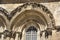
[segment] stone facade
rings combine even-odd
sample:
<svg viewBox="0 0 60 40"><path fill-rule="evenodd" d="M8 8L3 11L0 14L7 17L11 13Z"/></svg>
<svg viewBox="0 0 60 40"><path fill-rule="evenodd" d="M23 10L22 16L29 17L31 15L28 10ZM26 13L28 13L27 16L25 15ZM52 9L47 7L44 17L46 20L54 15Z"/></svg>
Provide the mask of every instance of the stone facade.
<svg viewBox="0 0 60 40"><path fill-rule="evenodd" d="M38 37L37 40L60 40L59 36L60 37L60 30L59 29L60 29L60 18L59 18L60 17L60 2L51 2L51 3L20 3L20 4L0 4L0 26L2 26L0 28L1 31L0 31L0 35L1 37L0 37L0 40L24 40L25 39L25 30L27 30L30 26L33 26L39 31L37 31L37 35L39 35L39 36L37 36ZM46 34L49 34L46 36ZM43 34L41 34L43 32ZM42 36L41 35L42 35ZM41 37L40 36L41 36Z"/></svg>

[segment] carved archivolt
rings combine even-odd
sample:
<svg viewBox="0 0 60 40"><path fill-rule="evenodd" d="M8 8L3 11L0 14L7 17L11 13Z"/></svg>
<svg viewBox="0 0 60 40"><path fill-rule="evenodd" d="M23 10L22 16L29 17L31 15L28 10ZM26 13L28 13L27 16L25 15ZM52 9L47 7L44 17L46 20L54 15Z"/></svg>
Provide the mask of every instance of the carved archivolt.
<svg viewBox="0 0 60 40"><path fill-rule="evenodd" d="M8 30L9 26L8 28L9 25L9 22L7 14L8 12L4 9L0 7L0 26L4 27L3 28L7 27Z"/></svg>
<svg viewBox="0 0 60 40"><path fill-rule="evenodd" d="M13 11L10 13L13 14L11 19L10 22L10 26L11 28L16 27L20 27L24 24L29 20L34 20L34 21L43 25L43 24L49 28L51 28L55 25L53 16L51 12L44 6L42 4L34 3L27 3L23 4L23 5L18 7Z"/></svg>
<svg viewBox="0 0 60 40"><path fill-rule="evenodd" d="M26 3L18 7L9 14L8 13L5 9L1 8L0 9L0 21L4 26L5 27L9 30L12 31L16 30L17 32L18 28L20 28L19 31L19 32L23 32L21 31L25 30L23 29L27 27L28 29L28 26L32 25L36 26L37 29L41 30L42 26L44 28L42 29L48 28L52 28L56 25L55 24L54 18L52 14L47 8L48 7L43 6L42 4L34 3Z"/></svg>

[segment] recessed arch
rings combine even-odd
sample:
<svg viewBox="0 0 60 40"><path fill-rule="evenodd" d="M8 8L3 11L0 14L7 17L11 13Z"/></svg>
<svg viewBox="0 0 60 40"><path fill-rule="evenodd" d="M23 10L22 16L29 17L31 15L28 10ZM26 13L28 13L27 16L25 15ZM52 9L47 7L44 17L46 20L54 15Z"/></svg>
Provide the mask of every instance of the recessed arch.
<svg viewBox="0 0 60 40"><path fill-rule="evenodd" d="M13 14L13 16L12 19L10 20L10 27L12 28L13 27L15 26L15 24L18 24L19 21L18 20L21 20L21 18L20 18L21 16L23 16L23 14L25 14L25 13L23 13L24 11L29 10L30 11L30 10L34 10L40 13L40 15L37 16L41 16L43 18L44 23L46 23L46 25L48 25L48 27L50 27L50 28L53 27L53 25L55 25L54 20L52 13L48 10L49 9L42 5L42 4L38 4L38 3L27 3L22 5L23 5L16 8L16 10L12 11L11 13ZM25 16L27 16L25 15ZM15 14L14 13L15 13ZM34 14L34 13L33 14ZM29 16L29 15L28 15ZM20 17L19 16L20 16ZM22 18L23 18L23 17ZM22 22L22 21L21 22Z"/></svg>
<svg viewBox="0 0 60 40"><path fill-rule="evenodd" d="M40 28L38 24L39 23L37 23L32 20L28 22L24 24L25 25L21 28L21 32L23 32L25 28L26 30L29 29L30 26L34 26L37 30L40 30Z"/></svg>
<svg viewBox="0 0 60 40"><path fill-rule="evenodd" d="M11 25L17 27L19 24L20 26L29 21L29 20L32 20L43 25L45 25L45 26L48 25L47 22L45 21L45 18L43 17L44 16L39 13L39 12L36 12L34 10L28 10L23 12L23 13L21 13L20 15L19 14L17 18L18 21L16 21L16 23L13 25ZM30 12L33 12L33 13L30 13ZM33 14L33 13L35 13ZM20 17L18 18L18 17ZM28 11L28 12L27 12ZM26 13L25 12L26 12ZM17 25L17 26L16 25Z"/></svg>
<svg viewBox="0 0 60 40"><path fill-rule="evenodd" d="M2 25L8 29L9 28L8 25L9 25L8 14L7 16L8 13L4 8L0 7L0 18L1 22L0 23L2 23L1 27Z"/></svg>

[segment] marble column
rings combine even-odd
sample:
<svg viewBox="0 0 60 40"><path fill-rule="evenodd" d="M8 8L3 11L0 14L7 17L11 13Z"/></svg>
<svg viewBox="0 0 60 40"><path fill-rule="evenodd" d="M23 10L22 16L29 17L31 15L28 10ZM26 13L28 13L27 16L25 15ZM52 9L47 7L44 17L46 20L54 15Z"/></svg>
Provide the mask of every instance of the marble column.
<svg viewBox="0 0 60 40"><path fill-rule="evenodd" d="M56 34L57 31L56 30L52 30L52 40L57 40L57 34L56 36L57 32Z"/></svg>
<svg viewBox="0 0 60 40"><path fill-rule="evenodd" d="M22 39L20 40L26 40L25 34L25 30L24 28L22 35Z"/></svg>
<svg viewBox="0 0 60 40"><path fill-rule="evenodd" d="M14 38L10 38L10 40L14 40Z"/></svg>
<svg viewBox="0 0 60 40"><path fill-rule="evenodd" d="M37 40L40 40L40 30L38 30L37 35Z"/></svg>
<svg viewBox="0 0 60 40"><path fill-rule="evenodd" d="M19 34L17 32L16 35L15 40L19 40L19 36L18 38Z"/></svg>
<svg viewBox="0 0 60 40"><path fill-rule="evenodd" d="M2 34L1 39L2 40L4 40L4 34Z"/></svg>
<svg viewBox="0 0 60 40"><path fill-rule="evenodd" d="M0 26L0 33L1 33L3 33L4 29L3 30L3 26ZM4 39L4 35L2 34L1 35L1 36L0 40L3 40Z"/></svg>
<svg viewBox="0 0 60 40"><path fill-rule="evenodd" d="M19 32L19 40L23 39L22 38L22 32Z"/></svg>
<svg viewBox="0 0 60 40"><path fill-rule="evenodd" d="M46 40L45 36L45 32L43 32L41 39L42 40Z"/></svg>

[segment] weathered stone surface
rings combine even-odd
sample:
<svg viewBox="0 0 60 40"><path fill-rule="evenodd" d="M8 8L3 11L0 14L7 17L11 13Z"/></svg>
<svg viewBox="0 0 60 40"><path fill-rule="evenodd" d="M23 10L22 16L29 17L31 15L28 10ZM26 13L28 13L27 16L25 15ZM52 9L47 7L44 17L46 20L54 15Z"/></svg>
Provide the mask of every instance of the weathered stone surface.
<svg viewBox="0 0 60 40"><path fill-rule="evenodd" d="M50 3L40 3L45 6L50 10L53 15L55 20L56 26L59 26L60 24L60 11L59 13L60 9L60 2L54 2ZM19 6L23 5L23 3L19 4L0 4L0 8L1 7L5 9L10 13L12 12L10 11L12 11L18 7Z"/></svg>
<svg viewBox="0 0 60 40"><path fill-rule="evenodd" d="M39 3L41 4L48 8L48 10L52 13L55 20L55 26L58 28L60 27L60 2L51 2L51 3ZM7 10L8 13L7 13L9 15L14 10L17 8L19 9L18 7L22 5L23 5L22 7L23 7L22 9L26 10L24 8L26 8L26 9L31 9L32 8L31 5L30 6L28 6L27 7L25 6L25 7L23 7L24 6L23 4L25 3L21 3L21 4L0 4L0 7L5 9L5 10ZM31 11L31 13L29 11L30 15L28 14L28 11L22 13L25 13L25 15L21 14L21 16L19 16L15 19L14 23L17 23L17 25L13 26L14 27L14 29L12 29L13 30L13 35L15 33L15 31L17 31L20 32L24 25L21 26L21 28L18 27L15 28L15 26L17 26L18 25L19 26L20 24L18 24L20 21L17 22L16 20L19 19L19 21L21 16L23 16L21 19L23 19L23 17L26 17L26 18L28 17L30 18L29 16L32 15L32 13L35 13ZM60 32L57 32L57 30L52 30L52 36L49 36L49 38L45 40L60 40ZM43 32L45 31L46 28L44 28L46 26L41 24L40 26L43 26L43 28L41 27L42 29L40 31L43 30ZM18 11L17 14L21 13ZM32 20L30 22L33 22L34 25L34 22ZM7 26L10 27L10 25ZM14 38L11 38L13 40ZM36 14L34 14L35 16ZM23 35L24 37L25 35ZM49 14L48 15L49 16ZM36 19L36 17L35 18ZM27 4L28 5L28 4ZM39 6L39 5L38 5ZM27 8L28 7L28 8ZM42 8L41 8L42 9ZM39 10L39 9L38 9ZM27 13L26 12L27 12ZM27 15L28 14L28 15ZM37 14L38 15L38 14ZM29 16L28 16L29 15ZM41 16L41 15L40 15ZM27 17L26 16L27 16ZM31 16L32 17L32 16ZM24 19L25 20L25 19ZM29 21L29 20L28 21ZM15 21L16 21L16 22ZM9 22L8 22L9 23ZM21 22L22 23L22 22ZM30 24L30 23L29 23ZM12 24L13 25L13 24ZM26 26L26 25L25 25ZM30 25L29 25L30 26ZM24 27L25 28L25 27ZM43 28L44 28L44 29ZM11 30L10 30L11 31ZM23 31L23 30L22 30ZM22 35L22 34L21 34ZM40 34L39 34L40 35ZM42 37L43 38L43 37Z"/></svg>
<svg viewBox="0 0 60 40"><path fill-rule="evenodd" d="M0 3L21 3L32 2L40 3L41 2L56 2L60 1L60 0L0 0Z"/></svg>

